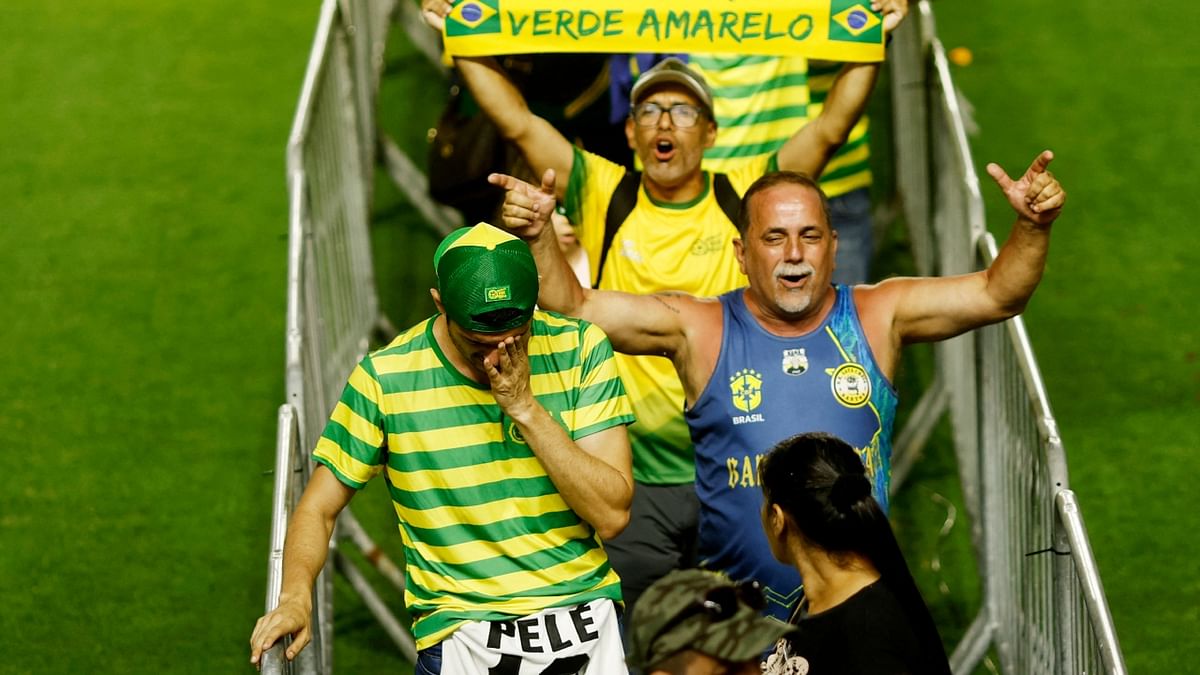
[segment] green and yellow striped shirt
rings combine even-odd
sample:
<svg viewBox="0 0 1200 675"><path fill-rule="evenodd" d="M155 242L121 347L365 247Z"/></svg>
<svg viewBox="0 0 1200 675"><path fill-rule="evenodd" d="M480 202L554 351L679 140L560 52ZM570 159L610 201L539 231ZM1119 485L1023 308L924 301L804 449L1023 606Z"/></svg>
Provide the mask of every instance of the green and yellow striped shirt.
<svg viewBox="0 0 1200 675"><path fill-rule="evenodd" d="M809 61L803 57L791 57L711 55L690 55L688 64L704 77L712 90L718 131L716 144L705 152L704 167L710 171L727 172L744 160L772 154L807 122L818 115L842 65L838 63ZM871 184L869 157L868 121L865 114L851 131L846 142L831 159L820 178L821 186L831 198Z"/></svg>
<svg viewBox="0 0 1200 675"><path fill-rule="evenodd" d="M433 334L433 317L404 332L384 348L366 356L354 370L313 453L314 460L328 466L344 484L359 489L381 471L387 481L405 551L407 587L404 593L419 650L438 643L466 621L505 619L606 597L620 602L619 582L593 528L569 508L514 425L500 410L489 389L461 375L441 351ZM539 310L532 319L528 350L533 394L574 440L633 420L608 340L599 327Z"/></svg>

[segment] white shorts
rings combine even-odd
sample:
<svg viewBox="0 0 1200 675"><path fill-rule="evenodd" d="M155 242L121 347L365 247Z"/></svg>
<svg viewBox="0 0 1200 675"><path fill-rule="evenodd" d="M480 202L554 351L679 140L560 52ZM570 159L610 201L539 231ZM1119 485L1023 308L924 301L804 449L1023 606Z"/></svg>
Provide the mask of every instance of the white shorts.
<svg viewBox="0 0 1200 675"><path fill-rule="evenodd" d="M442 674L462 675L626 675L627 670L614 603L608 599L598 599L578 606L548 609L520 619L471 622L461 626L442 642Z"/></svg>

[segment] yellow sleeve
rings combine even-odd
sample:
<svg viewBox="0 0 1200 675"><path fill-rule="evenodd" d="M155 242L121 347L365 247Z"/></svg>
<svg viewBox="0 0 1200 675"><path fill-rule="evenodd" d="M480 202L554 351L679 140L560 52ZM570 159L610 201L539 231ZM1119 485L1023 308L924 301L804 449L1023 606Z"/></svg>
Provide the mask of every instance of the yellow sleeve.
<svg viewBox="0 0 1200 675"><path fill-rule="evenodd" d="M576 228L576 233L582 248L588 257L593 276L593 284L598 269L599 257L603 241L606 214L612 194L626 171L624 167L594 154L575 147L575 153L565 198L566 214Z"/></svg>

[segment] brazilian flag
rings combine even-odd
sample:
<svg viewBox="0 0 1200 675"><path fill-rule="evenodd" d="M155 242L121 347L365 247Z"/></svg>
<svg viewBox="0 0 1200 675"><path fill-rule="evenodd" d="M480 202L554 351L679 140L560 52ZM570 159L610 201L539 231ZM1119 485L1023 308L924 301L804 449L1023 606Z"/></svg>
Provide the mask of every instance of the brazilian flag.
<svg viewBox="0 0 1200 675"><path fill-rule="evenodd" d="M499 0L459 0L447 17L445 24L446 37L462 37L466 36L501 33Z"/></svg>
<svg viewBox="0 0 1200 675"><path fill-rule="evenodd" d="M830 11L829 40L836 41L875 44L883 43L882 21L878 15L870 9L869 4L855 0L830 0Z"/></svg>

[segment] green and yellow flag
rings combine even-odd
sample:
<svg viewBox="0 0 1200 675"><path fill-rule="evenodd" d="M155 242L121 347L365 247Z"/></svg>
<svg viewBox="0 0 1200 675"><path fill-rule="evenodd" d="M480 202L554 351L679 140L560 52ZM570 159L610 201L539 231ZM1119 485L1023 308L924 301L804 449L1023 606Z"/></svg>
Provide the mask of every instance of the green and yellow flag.
<svg viewBox="0 0 1200 675"><path fill-rule="evenodd" d="M801 55L820 60L865 62L882 60L885 52L881 17L871 10L868 0L690 0L676 9L651 0L559 0L555 4L544 0L458 0L445 22L444 34L446 58L519 53L604 52L613 53L714 53L774 55Z"/></svg>
<svg viewBox="0 0 1200 675"><path fill-rule="evenodd" d="M499 0L467 0L456 4L448 16L445 25L445 34L447 38L454 38L489 35L495 35L501 32Z"/></svg>

